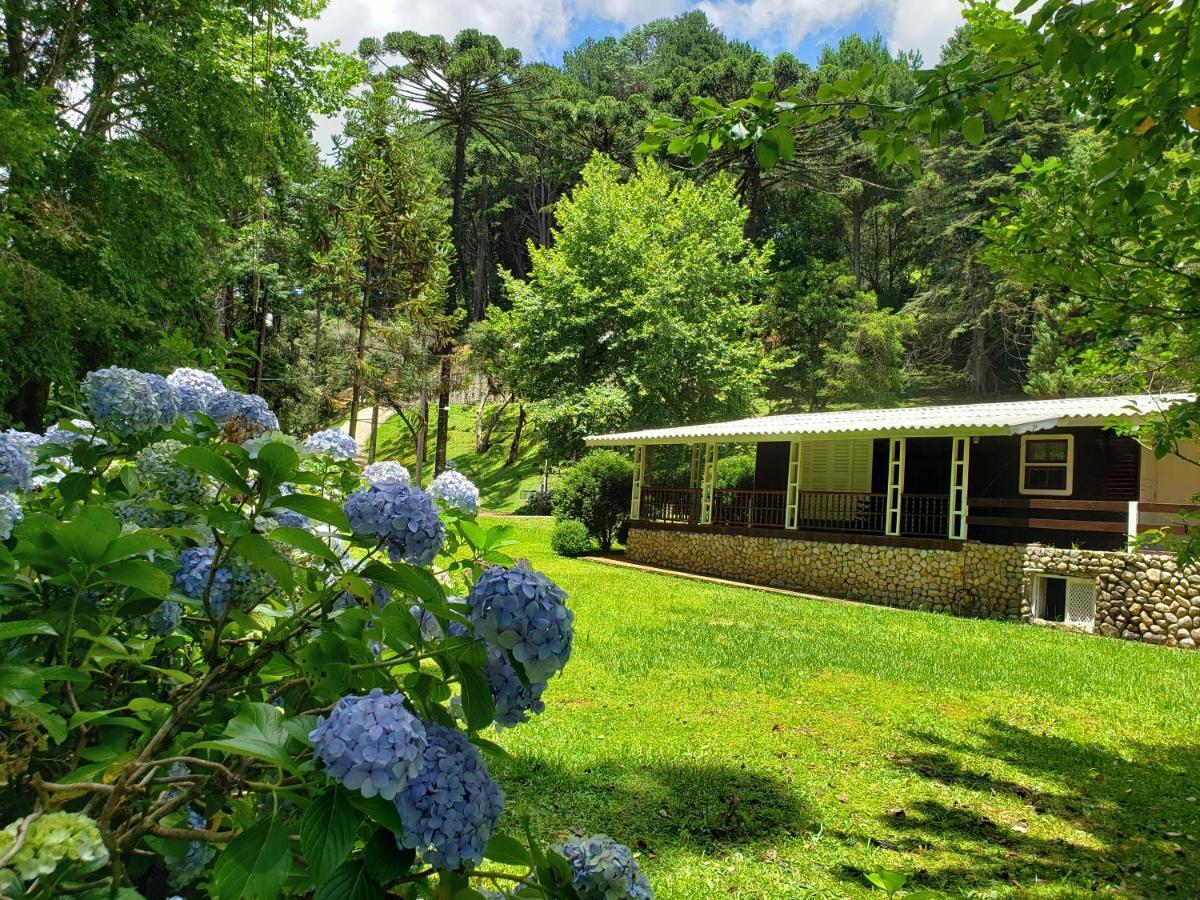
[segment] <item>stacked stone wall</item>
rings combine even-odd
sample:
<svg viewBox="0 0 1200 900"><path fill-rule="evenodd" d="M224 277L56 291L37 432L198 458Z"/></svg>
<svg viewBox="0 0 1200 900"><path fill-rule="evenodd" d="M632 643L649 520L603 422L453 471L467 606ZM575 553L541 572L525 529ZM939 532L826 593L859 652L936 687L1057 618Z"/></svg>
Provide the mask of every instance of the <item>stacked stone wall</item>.
<svg viewBox="0 0 1200 900"><path fill-rule="evenodd" d="M626 553L629 560L731 579L897 607L984 617L1033 620L1036 575L1047 574L1095 580L1097 608L1091 630L1104 635L1192 649L1200 645L1200 568L1179 568L1173 558L1161 555L1054 548L1040 545L1008 546L967 542L957 549L891 546L692 531L639 528L630 529Z"/></svg>

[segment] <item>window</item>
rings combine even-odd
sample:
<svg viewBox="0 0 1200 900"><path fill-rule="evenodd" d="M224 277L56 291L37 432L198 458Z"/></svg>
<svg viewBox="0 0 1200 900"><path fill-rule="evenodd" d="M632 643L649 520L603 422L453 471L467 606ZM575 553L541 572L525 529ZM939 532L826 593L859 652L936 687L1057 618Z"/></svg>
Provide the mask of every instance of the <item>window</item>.
<svg viewBox="0 0 1200 900"><path fill-rule="evenodd" d="M1095 618L1096 588L1094 580L1039 574L1034 576L1033 617L1041 621L1062 623L1091 630Z"/></svg>
<svg viewBox="0 0 1200 900"><path fill-rule="evenodd" d="M1026 435L1021 439L1020 493L1028 495L1071 495L1073 482L1073 435L1056 435L1040 436Z"/></svg>
<svg viewBox="0 0 1200 900"><path fill-rule="evenodd" d="M866 493L870 492L873 441L869 439L847 439L843 440L821 440L801 441L801 491L832 491Z"/></svg>

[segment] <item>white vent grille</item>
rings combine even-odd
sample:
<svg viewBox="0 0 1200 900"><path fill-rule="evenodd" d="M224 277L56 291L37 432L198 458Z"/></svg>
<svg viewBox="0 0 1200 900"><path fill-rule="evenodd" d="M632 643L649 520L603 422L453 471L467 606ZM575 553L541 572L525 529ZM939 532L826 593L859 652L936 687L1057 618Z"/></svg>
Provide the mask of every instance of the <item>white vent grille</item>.
<svg viewBox="0 0 1200 900"><path fill-rule="evenodd" d="M1065 619L1068 624L1091 628L1095 617L1096 597L1096 589L1094 581L1077 579L1067 579Z"/></svg>

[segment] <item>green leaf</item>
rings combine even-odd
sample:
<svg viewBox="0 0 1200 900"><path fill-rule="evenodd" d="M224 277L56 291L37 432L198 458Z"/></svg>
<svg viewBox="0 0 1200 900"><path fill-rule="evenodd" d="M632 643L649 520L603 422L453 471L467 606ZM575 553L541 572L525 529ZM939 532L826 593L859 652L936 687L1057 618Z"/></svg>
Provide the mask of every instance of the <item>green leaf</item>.
<svg viewBox="0 0 1200 900"><path fill-rule="evenodd" d="M82 472L69 472L58 483L58 489L65 501L72 502L84 502L90 494L92 480L90 476Z"/></svg>
<svg viewBox="0 0 1200 900"><path fill-rule="evenodd" d="M290 754L286 751L287 735L282 723L282 714L275 706L259 703L246 703L239 714L227 724L224 738L204 742L194 745L197 749L214 749L258 759L288 770L295 770L295 764Z"/></svg>
<svg viewBox="0 0 1200 900"><path fill-rule="evenodd" d="M779 158L785 161L791 160L794 154L795 142L794 136L792 132L789 128L781 127L777 127L770 130L768 134L774 141L778 150Z"/></svg>
<svg viewBox="0 0 1200 900"><path fill-rule="evenodd" d="M109 566L99 572L97 578L105 582L118 584L137 589L155 598L161 599L166 597L171 585L171 577L165 572L157 568L146 559L125 559Z"/></svg>
<svg viewBox="0 0 1200 900"><path fill-rule="evenodd" d="M39 620L13 620L5 622L0 622L0 640L4 640L27 635L54 635L58 633L49 623Z"/></svg>
<svg viewBox="0 0 1200 900"><path fill-rule="evenodd" d="M276 582L287 590L291 590L294 586L291 564L276 553L274 548L268 540L259 534L245 534L232 545L233 552L269 574Z"/></svg>
<svg viewBox="0 0 1200 900"><path fill-rule="evenodd" d="M388 801L378 796L370 798L364 798L357 792L347 793L347 798L354 807L374 821L395 835L402 835L404 831L403 822L394 802Z"/></svg>
<svg viewBox="0 0 1200 900"><path fill-rule="evenodd" d="M330 879L319 887L314 896L314 900L382 900L384 893L379 884L370 876L365 863L361 859L345 863L335 871Z"/></svg>
<svg viewBox="0 0 1200 900"><path fill-rule="evenodd" d="M984 134L984 123L981 116L975 115L965 119L962 124L962 133L965 140L972 145L977 145L982 142Z"/></svg>
<svg viewBox="0 0 1200 900"><path fill-rule="evenodd" d="M397 847L394 833L382 828L374 831L365 848L363 856L368 872L375 881L382 885L386 885L408 873L415 862L415 851Z"/></svg>
<svg viewBox="0 0 1200 900"><path fill-rule="evenodd" d="M404 563L387 564L377 561L371 561L360 571L363 577L400 590L413 595L422 600L445 602L445 591L429 570Z"/></svg>
<svg viewBox="0 0 1200 900"><path fill-rule="evenodd" d="M496 833L488 843L484 854L486 858L502 864L528 867L533 865L533 860L527 848L515 838L502 833Z"/></svg>
<svg viewBox="0 0 1200 900"><path fill-rule="evenodd" d="M340 505L327 499L313 495L295 493L279 496L272 501L268 510L278 508L290 509L346 532L350 532L350 525Z"/></svg>
<svg viewBox="0 0 1200 900"><path fill-rule="evenodd" d="M305 529L289 526L278 526L270 530L267 536L270 540L293 547L312 556L321 558L335 564L339 562L339 556L319 538Z"/></svg>
<svg viewBox="0 0 1200 900"><path fill-rule="evenodd" d="M469 730L479 730L491 724L495 717L495 702L486 678L481 670L474 666L462 665L460 669L461 683L461 699L464 713Z"/></svg>
<svg viewBox="0 0 1200 900"><path fill-rule="evenodd" d="M288 835L279 817L273 815L258 822L234 839L220 855L214 869L216 896L221 900L270 900L278 896L290 872L292 864Z"/></svg>
<svg viewBox="0 0 1200 900"><path fill-rule="evenodd" d="M55 537L59 544L74 557L86 563L93 564L99 561L109 546L121 534L121 525L115 516L107 510L100 507L91 506L84 508L80 514L57 530Z"/></svg>
<svg viewBox="0 0 1200 900"><path fill-rule="evenodd" d="M289 481L291 476L299 462L299 456L293 448L283 442L271 442L260 448L255 459L251 460L251 466L260 473L261 481L259 487L262 494L268 494L281 484Z"/></svg>
<svg viewBox="0 0 1200 900"><path fill-rule="evenodd" d="M357 814L341 788L333 788L318 797L307 809L300 824L300 847L310 867L315 883L319 884L329 878L346 859L354 845L357 820Z"/></svg>
<svg viewBox="0 0 1200 900"><path fill-rule="evenodd" d="M154 551L165 551L170 549L170 544L161 536L145 529L141 529L127 534L122 534L113 541L98 562L103 565L133 556Z"/></svg>
<svg viewBox="0 0 1200 900"><path fill-rule="evenodd" d="M883 869L866 874L867 880L891 895L896 891L902 888L907 881L909 876L905 873L891 870Z"/></svg>
<svg viewBox="0 0 1200 900"><path fill-rule="evenodd" d="M988 107L988 113L995 127L1000 127L1007 118L1010 106L1010 101L1006 90L1001 89L996 91L989 102Z"/></svg>
<svg viewBox="0 0 1200 900"><path fill-rule="evenodd" d="M36 701L42 696L45 690L44 680L37 671L27 666L15 664L0 664L0 700L12 705Z"/></svg>
<svg viewBox="0 0 1200 900"><path fill-rule="evenodd" d="M176 460L183 465L195 469L211 476L226 485L244 494L250 494L252 489L227 459L207 447L191 446L179 451L176 455Z"/></svg>
<svg viewBox="0 0 1200 900"><path fill-rule="evenodd" d="M757 142L755 147L756 157L760 167L764 171L768 171L775 165L779 157L779 151L777 146L773 139L768 135L764 135L762 139Z"/></svg>

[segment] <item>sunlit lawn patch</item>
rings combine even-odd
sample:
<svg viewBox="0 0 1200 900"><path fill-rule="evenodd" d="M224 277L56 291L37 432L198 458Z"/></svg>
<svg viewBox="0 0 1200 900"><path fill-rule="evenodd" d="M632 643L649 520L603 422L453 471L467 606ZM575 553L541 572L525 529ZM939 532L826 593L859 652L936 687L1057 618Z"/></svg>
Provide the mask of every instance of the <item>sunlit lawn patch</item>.
<svg viewBox="0 0 1200 900"><path fill-rule="evenodd" d="M555 557L548 549L551 519L514 519L522 545L515 550L564 586L576 613L577 643L565 676L550 683L545 714L499 738L515 759L497 767L504 782L530 799L534 817L548 834L574 826L609 833L641 851L643 864L662 898L853 896L870 892L861 874L883 867L915 873L913 884L958 896L1197 896L1200 882L1200 655L1025 626L794 598Z"/></svg>

